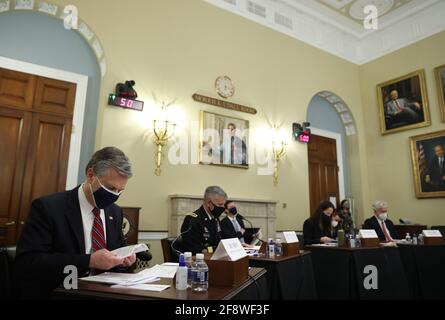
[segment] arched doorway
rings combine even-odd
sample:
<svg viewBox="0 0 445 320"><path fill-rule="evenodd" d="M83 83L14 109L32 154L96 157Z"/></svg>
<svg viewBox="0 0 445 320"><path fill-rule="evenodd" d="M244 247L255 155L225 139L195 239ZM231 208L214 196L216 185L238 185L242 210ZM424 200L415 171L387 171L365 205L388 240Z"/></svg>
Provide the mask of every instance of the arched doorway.
<svg viewBox="0 0 445 320"><path fill-rule="evenodd" d="M307 117L307 121L311 123L313 138L308 146L310 204L311 212L314 212L319 203L324 200L329 200L337 206L344 198L351 198L351 193L349 179L348 138L356 134L356 127L354 119L350 110L346 103L337 95L329 91L323 91L316 94L311 100L308 107Z"/></svg>

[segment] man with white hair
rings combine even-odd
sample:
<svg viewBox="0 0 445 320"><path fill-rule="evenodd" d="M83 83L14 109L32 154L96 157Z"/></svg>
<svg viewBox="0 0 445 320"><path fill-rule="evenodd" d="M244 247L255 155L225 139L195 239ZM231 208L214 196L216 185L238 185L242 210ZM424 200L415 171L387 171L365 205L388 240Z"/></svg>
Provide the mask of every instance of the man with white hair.
<svg viewBox="0 0 445 320"><path fill-rule="evenodd" d="M212 253L218 245L221 239L221 230L219 218L225 210L224 206L227 199L227 195L222 188L215 186L211 186L206 188L204 195L203 203L200 208L186 216L181 228L182 238L181 244L179 246L184 252L189 251L194 254L199 253Z"/></svg>
<svg viewBox="0 0 445 320"><path fill-rule="evenodd" d="M378 236L380 241L390 242L394 241L397 237L397 233L395 229L394 225L392 221L388 219L388 204L383 201L376 201L372 206L374 212L374 216L366 220L364 224L364 229L371 229L375 230Z"/></svg>

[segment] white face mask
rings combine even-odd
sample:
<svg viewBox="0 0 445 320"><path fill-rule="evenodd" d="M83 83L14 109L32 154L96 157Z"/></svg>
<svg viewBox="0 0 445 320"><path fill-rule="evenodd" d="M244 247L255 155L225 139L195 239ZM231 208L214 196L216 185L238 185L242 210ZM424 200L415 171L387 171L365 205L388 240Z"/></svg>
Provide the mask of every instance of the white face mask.
<svg viewBox="0 0 445 320"><path fill-rule="evenodd" d="M331 222L331 226L335 228L338 226L339 222L336 220L332 220Z"/></svg>
<svg viewBox="0 0 445 320"><path fill-rule="evenodd" d="M386 221L388 217L388 214L387 213L383 213L378 215L378 219L382 221Z"/></svg>

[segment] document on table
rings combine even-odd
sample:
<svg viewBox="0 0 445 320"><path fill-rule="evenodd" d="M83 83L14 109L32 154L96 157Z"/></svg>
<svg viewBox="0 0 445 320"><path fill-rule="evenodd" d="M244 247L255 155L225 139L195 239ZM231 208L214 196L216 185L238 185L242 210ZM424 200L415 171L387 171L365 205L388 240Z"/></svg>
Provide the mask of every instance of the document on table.
<svg viewBox="0 0 445 320"><path fill-rule="evenodd" d="M144 269L142 272L127 274L129 273L124 273L106 272L98 275L81 278L82 281L96 282L108 284L117 284L126 286L129 285L152 282L160 280L159 278L150 274L146 274Z"/></svg>
<svg viewBox="0 0 445 320"><path fill-rule="evenodd" d="M149 250L147 246L147 245L142 243L142 244L133 245L120 248L117 249L110 252L116 254L118 258L124 259L134 254L141 252L147 251Z"/></svg>
<svg viewBox="0 0 445 320"><path fill-rule="evenodd" d="M147 291L151 291L160 292L165 290L169 288L171 286L169 285L164 285L146 284L135 284L137 285L126 286L118 285L114 285L110 287L112 288L131 289Z"/></svg>
<svg viewBox="0 0 445 320"><path fill-rule="evenodd" d="M159 278L174 278L175 275L178 268L178 264L174 264L169 263L161 265L156 265L151 268L143 270L143 273L144 271L146 275L148 275Z"/></svg>

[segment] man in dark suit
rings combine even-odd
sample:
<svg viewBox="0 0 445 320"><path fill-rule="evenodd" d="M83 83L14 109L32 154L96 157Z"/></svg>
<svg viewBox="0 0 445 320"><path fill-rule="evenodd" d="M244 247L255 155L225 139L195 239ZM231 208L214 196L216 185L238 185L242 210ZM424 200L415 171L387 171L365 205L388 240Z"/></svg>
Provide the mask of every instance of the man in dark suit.
<svg viewBox="0 0 445 320"><path fill-rule="evenodd" d="M228 200L225 205L226 211L225 209L226 216L221 222L222 238L225 239L238 238L242 244L245 244L245 240L244 236L246 232L244 223L242 217L238 214L236 206L233 201Z"/></svg>
<svg viewBox="0 0 445 320"><path fill-rule="evenodd" d="M199 253L213 252L218 245L221 239L221 229L219 221L219 217L225 210L224 206L227 196L223 189L217 186L211 186L206 189L202 206L193 213L186 216L181 227L182 239L178 245L184 252L190 251L194 254Z"/></svg>
<svg viewBox="0 0 445 320"><path fill-rule="evenodd" d="M365 229L371 229L375 230L379 238L379 240L387 242L391 242L397 239L397 233L395 229L394 225L392 221L388 219L388 204L383 201L376 201L373 205L374 216L366 220L363 227Z"/></svg>
<svg viewBox="0 0 445 320"><path fill-rule="evenodd" d="M114 204L124 189L128 180L132 175L131 166L128 159L122 151L113 147L107 147L95 153L86 168L86 180L82 185L72 190L46 196L33 201L30 212L17 246L17 254L15 262L16 276L19 294L23 298L49 298L53 289L62 285L67 276L65 268L71 266L77 268L78 278L94 272L109 270L118 266L129 267L135 262L135 255L121 260L110 251L127 245L122 232L123 213L121 208Z"/></svg>
<svg viewBox="0 0 445 320"><path fill-rule="evenodd" d="M445 158L444 149L442 145L437 145L434 147L435 157L431 162L429 168L429 173L426 177L426 183L433 185L435 191L445 191Z"/></svg>

